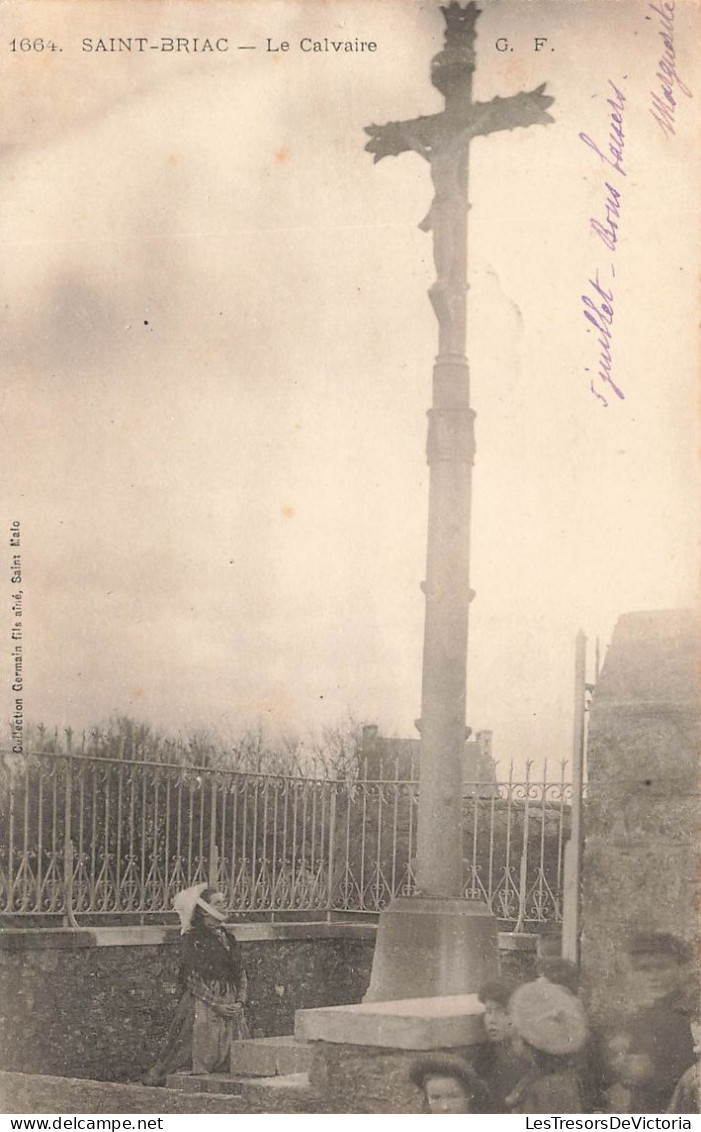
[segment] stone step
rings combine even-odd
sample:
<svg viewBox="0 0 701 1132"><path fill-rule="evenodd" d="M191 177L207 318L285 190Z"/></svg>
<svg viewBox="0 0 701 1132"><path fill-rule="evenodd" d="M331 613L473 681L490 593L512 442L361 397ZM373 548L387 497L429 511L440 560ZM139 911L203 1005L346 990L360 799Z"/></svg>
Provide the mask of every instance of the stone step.
<svg viewBox="0 0 701 1132"><path fill-rule="evenodd" d="M181 1094L198 1095L212 1099L219 1098L223 1101L236 1097L244 1112L275 1113L312 1112L317 1111L307 1072L270 1076L233 1076L218 1074L175 1073L167 1077L166 1088Z"/></svg>
<svg viewBox="0 0 701 1132"><path fill-rule="evenodd" d="M252 1094L258 1091L280 1092L287 1090L302 1092L309 1089L309 1073L292 1073L294 1074L278 1075L270 1077L242 1078L235 1079L240 1087L240 1095Z"/></svg>
<svg viewBox="0 0 701 1132"><path fill-rule="evenodd" d="M240 1096L251 1090L279 1090L288 1089L301 1090L309 1087L309 1076L307 1072L300 1072L291 1074L268 1076L235 1076L220 1074L175 1073L168 1076L166 1082L166 1088L181 1092Z"/></svg>
<svg viewBox="0 0 701 1132"><path fill-rule="evenodd" d="M229 1074L195 1074L191 1072L181 1072L169 1075L166 1082L167 1087L198 1092L236 1093L240 1091L235 1085L236 1081L249 1078L259 1079L308 1073L311 1065L313 1050L310 1043L296 1040L293 1036L255 1038L236 1043L233 1049Z"/></svg>
<svg viewBox="0 0 701 1132"><path fill-rule="evenodd" d="M308 1073L311 1066L313 1050L309 1042L295 1040L294 1035L279 1037L267 1037L247 1040L236 1044L232 1051L230 1070L233 1077L257 1077L262 1078L303 1073Z"/></svg>
<svg viewBox="0 0 701 1132"><path fill-rule="evenodd" d="M157 1087L82 1079L24 1074L0 1071L0 1097L6 1112L28 1114L72 1114L76 1112L94 1114L116 1113L125 1114L238 1114L261 1111L257 1104L248 1106L240 1095L199 1093Z"/></svg>
<svg viewBox="0 0 701 1132"><path fill-rule="evenodd" d="M200 1074L184 1072L180 1072L167 1075L165 1088L190 1094L199 1093L211 1093L219 1095L240 1095L241 1091L239 1082L230 1076L222 1074Z"/></svg>
<svg viewBox="0 0 701 1132"><path fill-rule="evenodd" d="M324 1110L319 1108L313 1092L310 1086L308 1073L295 1073L268 1077L260 1077L238 1078L241 1102L247 1110L263 1113L312 1113Z"/></svg>

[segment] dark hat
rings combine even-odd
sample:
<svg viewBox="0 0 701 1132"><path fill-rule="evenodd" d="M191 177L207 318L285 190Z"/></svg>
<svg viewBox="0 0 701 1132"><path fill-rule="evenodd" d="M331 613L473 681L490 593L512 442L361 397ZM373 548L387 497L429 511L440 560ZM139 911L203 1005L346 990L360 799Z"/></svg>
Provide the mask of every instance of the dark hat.
<svg viewBox="0 0 701 1132"><path fill-rule="evenodd" d="M446 1054L444 1055L430 1055L422 1058L413 1064L409 1073L410 1080L420 1088L424 1088L427 1079L437 1077L449 1077L458 1080L462 1085L469 1096L482 1099L487 1091L481 1079L465 1061L454 1055Z"/></svg>
<svg viewBox="0 0 701 1132"><path fill-rule="evenodd" d="M528 1044L541 1051L560 1056L575 1054L581 1049L587 1038L587 1022L581 1003L570 991L542 977L535 981L524 985L517 989L511 999L509 1008L515 1030Z"/></svg>
<svg viewBox="0 0 701 1132"><path fill-rule="evenodd" d="M679 937L670 933L660 932L652 933L639 933L633 936L628 946L628 952L631 957L637 957L645 955L662 955L667 956L681 965L690 961L693 953L691 946Z"/></svg>
<svg viewBox="0 0 701 1132"><path fill-rule="evenodd" d="M519 984L514 980L506 978L496 978L487 981L480 986L478 993L478 999L483 1005L488 1001L495 1002L505 1007L508 1006L509 1000Z"/></svg>

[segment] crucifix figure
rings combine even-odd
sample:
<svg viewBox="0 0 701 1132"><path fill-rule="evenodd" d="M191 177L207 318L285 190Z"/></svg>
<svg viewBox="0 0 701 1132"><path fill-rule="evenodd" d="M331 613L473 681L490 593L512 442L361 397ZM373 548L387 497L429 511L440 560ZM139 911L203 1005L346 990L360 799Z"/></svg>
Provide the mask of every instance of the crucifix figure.
<svg viewBox="0 0 701 1132"><path fill-rule="evenodd" d="M430 163L435 195L430 211L419 227L426 231L432 230L437 278L429 293L445 340L439 344L439 352L464 349L464 319L460 318L466 287L466 221L468 206L468 158L470 141L474 137L539 123L546 124L554 120L546 111L554 99L544 94L544 86L506 98L496 97L486 103L472 102L472 78L475 67L475 24L480 12L473 1L463 7L455 0L442 9L445 21L445 48L432 60L431 81L445 98L445 109L440 113L407 121L368 126L365 131L371 139L366 146L376 162L387 156L413 150Z"/></svg>
<svg viewBox="0 0 701 1132"><path fill-rule="evenodd" d="M462 761L466 737L465 714L467 666L468 608L473 595L469 582L469 545L472 465L474 458L474 413L470 406L469 371L466 357L468 162L471 139L498 131L553 122L547 110L553 101L542 87L482 103L472 101L472 79L475 67L475 25L480 12L473 1L464 6L454 0L441 9L445 22L445 45L432 61L431 80L446 100L443 112L407 121L368 126L366 148L376 160L415 150L429 163L435 192L431 207L420 228L432 232L436 278L429 293L439 326L438 353L434 367L432 407L429 412L427 455L430 471L427 570L423 587L426 598L421 718L417 723L421 736L421 759L416 892L427 897L460 898L463 893L462 860Z"/></svg>

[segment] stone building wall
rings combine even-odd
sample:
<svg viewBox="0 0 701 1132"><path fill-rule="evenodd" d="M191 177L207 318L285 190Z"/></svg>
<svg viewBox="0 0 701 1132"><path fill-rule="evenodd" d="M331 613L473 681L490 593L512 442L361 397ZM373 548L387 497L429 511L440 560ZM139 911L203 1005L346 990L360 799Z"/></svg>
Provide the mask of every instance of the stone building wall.
<svg viewBox="0 0 701 1132"><path fill-rule="evenodd" d="M138 1078L153 1061L171 1021L178 998L179 931L168 928L113 928L90 930L0 930L0 1069L123 1082ZM250 925L237 928L250 981L249 1021L252 1029L267 1035L292 1034L295 1009L360 1001L369 982L375 931L372 925L338 924Z"/></svg>
<svg viewBox="0 0 701 1132"><path fill-rule="evenodd" d="M619 619L592 703L588 747L588 794L585 813L585 843L583 873L582 966L592 990L592 1011L603 1019L634 1004L626 977L625 942L637 931L668 931L695 943L698 929L696 874L698 859L698 744L699 702L696 669L700 625L689 611L629 613Z"/></svg>

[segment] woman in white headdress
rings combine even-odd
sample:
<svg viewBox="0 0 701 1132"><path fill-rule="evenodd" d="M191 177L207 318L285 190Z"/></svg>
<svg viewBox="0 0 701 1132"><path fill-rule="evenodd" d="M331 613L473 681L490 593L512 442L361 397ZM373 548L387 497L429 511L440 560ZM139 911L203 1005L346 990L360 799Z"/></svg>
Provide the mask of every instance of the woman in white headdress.
<svg viewBox="0 0 701 1132"><path fill-rule="evenodd" d="M225 897L203 883L179 892L173 902L181 921L183 947L179 979L183 993L163 1049L156 1063L144 1078L144 1084L163 1085L168 1074L181 1070L191 1070L196 1073L227 1072L233 1043L249 1036L244 1011L247 994L247 979L239 944L231 933L223 928Z"/></svg>

